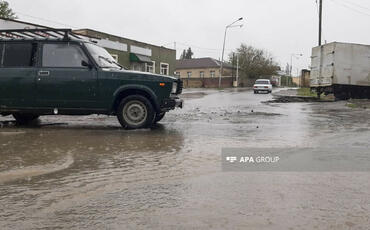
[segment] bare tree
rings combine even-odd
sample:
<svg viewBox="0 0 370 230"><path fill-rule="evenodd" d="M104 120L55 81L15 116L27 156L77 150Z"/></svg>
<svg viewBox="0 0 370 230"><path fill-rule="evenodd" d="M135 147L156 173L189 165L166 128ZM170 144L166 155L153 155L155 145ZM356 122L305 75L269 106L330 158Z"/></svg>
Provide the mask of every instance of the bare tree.
<svg viewBox="0 0 370 230"><path fill-rule="evenodd" d="M241 46L237 49L236 54L239 55L240 76L244 78L249 78L254 79L258 78L262 76L267 76L274 75L280 68L278 64L274 60L270 53L264 50L259 49L249 46L245 44L241 44ZM229 55L230 59L228 60L232 60L232 54Z"/></svg>

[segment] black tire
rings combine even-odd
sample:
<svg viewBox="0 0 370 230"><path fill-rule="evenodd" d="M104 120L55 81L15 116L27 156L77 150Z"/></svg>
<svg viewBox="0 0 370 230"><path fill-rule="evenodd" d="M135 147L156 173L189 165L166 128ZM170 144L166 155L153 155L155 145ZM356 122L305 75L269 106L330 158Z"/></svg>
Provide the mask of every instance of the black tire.
<svg viewBox="0 0 370 230"><path fill-rule="evenodd" d="M15 119L16 119L16 123L20 125L27 125L39 118L39 115L31 114L12 114Z"/></svg>
<svg viewBox="0 0 370 230"><path fill-rule="evenodd" d="M254 90L254 94L257 94L259 92L255 91Z"/></svg>
<svg viewBox="0 0 370 230"><path fill-rule="evenodd" d="M162 120L164 117L166 113L164 112L156 114L156 116L154 122L155 123L156 123Z"/></svg>
<svg viewBox="0 0 370 230"><path fill-rule="evenodd" d="M119 105L117 111L117 117L122 127L126 129L138 129L151 127L155 118L155 112L152 103L146 97L139 95L132 95L124 98Z"/></svg>

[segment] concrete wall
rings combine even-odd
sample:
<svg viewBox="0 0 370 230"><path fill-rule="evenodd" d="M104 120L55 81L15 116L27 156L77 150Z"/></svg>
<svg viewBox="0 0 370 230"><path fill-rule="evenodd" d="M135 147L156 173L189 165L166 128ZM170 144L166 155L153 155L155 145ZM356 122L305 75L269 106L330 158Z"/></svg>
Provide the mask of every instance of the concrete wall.
<svg viewBox="0 0 370 230"><path fill-rule="evenodd" d="M185 79L189 78L188 77L188 72L191 72L191 78L200 78L200 72L204 71L204 78L211 78L211 71L214 71L215 73L214 79L215 78L219 78L220 74L220 68L203 68L199 69L176 69L176 72L180 74L180 78ZM223 72L223 76L231 76L232 74L232 69L226 68L224 68Z"/></svg>
<svg viewBox="0 0 370 230"><path fill-rule="evenodd" d="M182 79L184 83L184 87L187 88L218 88L219 86L219 78L192 78L188 79ZM232 77L223 77L221 83L221 88L228 88L232 87Z"/></svg>
<svg viewBox="0 0 370 230"><path fill-rule="evenodd" d="M301 77L292 77L292 80L293 84L294 84L300 87L301 85L300 86Z"/></svg>
<svg viewBox="0 0 370 230"><path fill-rule="evenodd" d="M301 87L310 87L310 71L308 70L302 70L301 79Z"/></svg>
<svg viewBox="0 0 370 230"><path fill-rule="evenodd" d="M256 79L247 78L243 77L245 78L239 78L239 83L237 84L241 87L253 87L254 83L255 83Z"/></svg>
<svg viewBox="0 0 370 230"><path fill-rule="evenodd" d="M308 70L302 70L301 72L301 76L297 77L292 77L292 82L298 86L301 87L310 87L310 71Z"/></svg>

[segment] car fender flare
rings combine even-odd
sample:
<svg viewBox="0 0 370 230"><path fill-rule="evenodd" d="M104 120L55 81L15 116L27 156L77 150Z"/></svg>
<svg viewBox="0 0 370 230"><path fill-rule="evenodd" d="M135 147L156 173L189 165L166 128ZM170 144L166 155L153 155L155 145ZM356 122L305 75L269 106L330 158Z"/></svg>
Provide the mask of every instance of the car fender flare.
<svg viewBox="0 0 370 230"><path fill-rule="evenodd" d="M112 111L114 111L114 108L117 97L123 93L132 90L138 90L143 92L147 94L150 98L148 98L152 103L156 111L158 111L160 110L160 106L158 102L157 97L153 90L152 91L149 87L142 85L131 84L129 85L125 85L118 88L113 94L113 98L114 98L111 108Z"/></svg>

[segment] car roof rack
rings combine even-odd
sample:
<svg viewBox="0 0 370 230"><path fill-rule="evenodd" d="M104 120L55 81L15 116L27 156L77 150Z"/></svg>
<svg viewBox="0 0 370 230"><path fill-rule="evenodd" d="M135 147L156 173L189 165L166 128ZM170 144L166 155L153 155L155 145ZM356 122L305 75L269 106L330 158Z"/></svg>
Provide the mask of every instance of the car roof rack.
<svg viewBox="0 0 370 230"><path fill-rule="evenodd" d="M0 40L64 40L66 41L74 39L83 40L80 36L74 33L73 33L71 29L60 29L48 28L45 28L41 29L18 29L0 30Z"/></svg>

